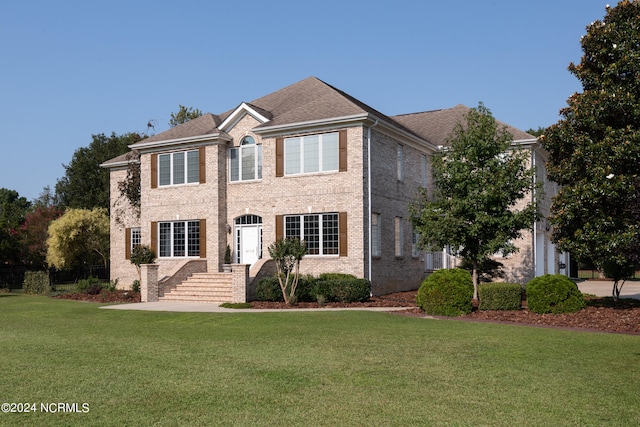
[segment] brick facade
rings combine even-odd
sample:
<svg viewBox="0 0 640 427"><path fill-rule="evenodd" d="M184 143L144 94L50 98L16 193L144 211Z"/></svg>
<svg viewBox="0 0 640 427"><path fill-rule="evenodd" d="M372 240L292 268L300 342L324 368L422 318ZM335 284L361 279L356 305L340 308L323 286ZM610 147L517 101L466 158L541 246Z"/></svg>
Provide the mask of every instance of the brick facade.
<svg viewBox="0 0 640 427"><path fill-rule="evenodd" d="M236 221L251 216L260 220L262 258L250 271L250 276L263 275L259 270L269 256L267 248L275 239L282 216L336 213L340 218L340 255L306 255L301 264L301 273L315 275L327 272L341 272L371 279L373 294L380 294L417 288L425 277L425 260L412 252L413 231L409 219L409 206L424 185L431 192L431 157L437 149L433 144L387 118L359 103L314 79L309 79L255 101L265 112L247 103L221 116L208 115L133 145L141 153L141 214L137 219L119 196L118 183L126 177L126 168L120 163L110 165L112 210L111 225L111 278L126 286L138 278L138 270L125 259L125 233L129 228L140 226L142 244L150 245L158 223L169 221L201 221L200 257L209 272L221 271L227 244L234 251L235 264L239 236ZM278 139L329 133L335 132L346 138L346 152L341 149L339 161L347 160L337 171L282 176L277 170ZM204 174L199 183L162 186L153 185L159 154L198 149ZM521 281L536 275L533 250L554 259L548 265L556 262L553 248L547 247L548 231L541 222L535 232L523 235L521 251L504 261L511 279ZM229 152L248 136L262 147L262 179L231 182ZM157 260L159 281L163 282L185 263L185 257L161 258ZM376 214L380 222L380 253L370 257L369 212ZM332 119L334 111L324 112L326 99L331 99L341 114ZM310 105L308 111L296 106L301 98ZM282 111L283 98L293 105L290 110ZM537 238L541 242L543 249L533 243ZM300 92L295 96L289 96L294 89ZM267 106L275 112L269 114ZM278 125L267 128L272 122Z"/></svg>

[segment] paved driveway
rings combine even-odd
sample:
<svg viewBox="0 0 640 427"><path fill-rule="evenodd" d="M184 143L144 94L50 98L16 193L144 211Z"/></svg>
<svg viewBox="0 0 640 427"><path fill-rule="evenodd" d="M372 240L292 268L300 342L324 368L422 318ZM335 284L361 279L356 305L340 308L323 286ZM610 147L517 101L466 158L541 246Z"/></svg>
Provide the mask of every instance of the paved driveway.
<svg viewBox="0 0 640 427"><path fill-rule="evenodd" d="M613 282L605 280L586 280L582 281L578 281L577 284L581 292L598 296L612 296ZM620 293L620 297L640 299L640 281L633 280L625 282Z"/></svg>

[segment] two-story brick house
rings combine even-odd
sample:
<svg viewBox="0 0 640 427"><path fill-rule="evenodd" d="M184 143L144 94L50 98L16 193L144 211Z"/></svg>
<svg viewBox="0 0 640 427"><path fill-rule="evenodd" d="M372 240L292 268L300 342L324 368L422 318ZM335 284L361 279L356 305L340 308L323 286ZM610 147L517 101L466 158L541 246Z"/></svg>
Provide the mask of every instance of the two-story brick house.
<svg viewBox="0 0 640 427"><path fill-rule="evenodd" d="M140 216L127 215L126 201L119 197L118 183L125 179L130 158L124 155L103 164L111 171L112 218L111 223L111 277L126 285L139 277L137 271L127 258L132 247L139 243L151 245L157 253L158 275L165 287L160 289L160 295L194 271L219 272L222 266L227 245L231 248L234 264L249 265L249 277L254 277L267 267L269 244L281 237L297 237L305 241L309 250L301 265L303 273L341 272L371 279L373 294L417 288L425 276L425 259L415 248L408 207L420 188L430 186L430 159L441 144L439 133L446 136L448 117L457 116L461 109L441 110L452 114L435 112L389 117L313 76L219 115L207 114L136 143L129 147L140 154L141 197ZM526 139L533 149L537 146L534 137L519 131L513 139ZM532 256L524 276L534 277L535 261Z"/></svg>

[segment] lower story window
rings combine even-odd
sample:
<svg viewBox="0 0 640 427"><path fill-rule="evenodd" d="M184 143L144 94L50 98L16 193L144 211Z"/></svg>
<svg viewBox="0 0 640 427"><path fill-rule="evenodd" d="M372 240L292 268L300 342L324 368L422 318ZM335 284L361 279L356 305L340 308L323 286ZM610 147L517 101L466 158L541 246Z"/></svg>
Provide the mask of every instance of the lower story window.
<svg viewBox="0 0 640 427"><path fill-rule="evenodd" d="M200 254L200 221L176 221L174 222L161 222L158 224L159 230L159 257L198 257Z"/></svg>
<svg viewBox="0 0 640 427"><path fill-rule="evenodd" d="M338 213L327 213L323 214L313 214L285 216L285 238L298 238L306 243L309 255L339 255L339 234Z"/></svg>
<svg viewBox="0 0 640 427"><path fill-rule="evenodd" d="M137 246L141 245L141 229L140 227L130 228L130 249L131 251Z"/></svg>

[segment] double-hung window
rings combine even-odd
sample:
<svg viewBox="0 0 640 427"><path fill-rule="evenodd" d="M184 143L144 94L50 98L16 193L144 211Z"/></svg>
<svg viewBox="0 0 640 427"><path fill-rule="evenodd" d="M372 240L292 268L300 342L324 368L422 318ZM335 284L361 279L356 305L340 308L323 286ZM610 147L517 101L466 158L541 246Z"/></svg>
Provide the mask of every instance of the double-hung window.
<svg viewBox="0 0 640 427"><path fill-rule="evenodd" d="M395 256L399 258L404 256L404 236L403 221L402 217L395 217L395 223L394 221L395 231Z"/></svg>
<svg viewBox="0 0 640 427"><path fill-rule="evenodd" d="M198 183L200 180L200 165L199 150L169 153L158 155L158 182L160 186L178 185L188 183Z"/></svg>
<svg viewBox="0 0 640 427"><path fill-rule="evenodd" d="M322 134L284 139L284 171L285 175L291 175L338 171L339 169L339 132Z"/></svg>
<svg viewBox="0 0 640 427"><path fill-rule="evenodd" d="M200 254L200 221L173 221L171 222L162 222L158 223L159 248L158 252L160 257L198 257Z"/></svg>
<svg viewBox="0 0 640 427"><path fill-rule="evenodd" d="M377 257L381 257L381 217L379 213L372 213L371 220L371 246L372 256Z"/></svg>
<svg viewBox="0 0 640 427"><path fill-rule="evenodd" d="M302 240L306 243L309 255L339 255L339 217L338 213L324 213L322 214L309 214L285 216L285 238L296 238Z"/></svg>
<svg viewBox="0 0 640 427"><path fill-rule="evenodd" d="M240 146L231 148L229 153L230 163L230 182L243 181L262 179L262 145L256 144L254 138L249 135L243 138Z"/></svg>
<svg viewBox="0 0 640 427"><path fill-rule="evenodd" d="M397 168L396 166L397 172L397 179L398 181L402 181L404 176L404 149L403 145L399 144L397 144L397 154L396 158Z"/></svg>
<svg viewBox="0 0 640 427"><path fill-rule="evenodd" d="M137 246L141 245L141 228L139 227L135 227L130 229L130 250L133 251L133 249Z"/></svg>

